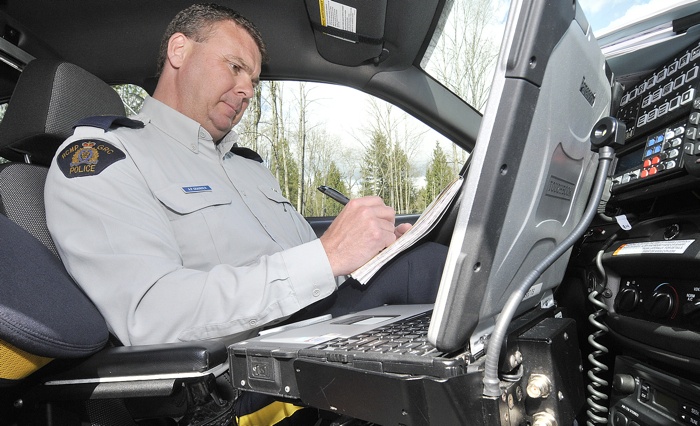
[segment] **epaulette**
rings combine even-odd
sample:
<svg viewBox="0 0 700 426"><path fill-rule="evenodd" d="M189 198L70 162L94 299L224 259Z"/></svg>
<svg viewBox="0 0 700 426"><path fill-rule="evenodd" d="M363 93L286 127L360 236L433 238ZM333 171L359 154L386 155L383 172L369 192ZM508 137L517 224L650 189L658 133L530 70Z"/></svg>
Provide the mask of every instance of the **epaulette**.
<svg viewBox="0 0 700 426"><path fill-rule="evenodd" d="M241 157L259 162L259 163L263 163L262 157L256 152L251 149L244 147L239 146L236 144L231 148L230 152Z"/></svg>
<svg viewBox="0 0 700 426"><path fill-rule="evenodd" d="M138 120L131 119L124 116L111 116L105 115L103 116L93 116L84 118L77 122L74 128L84 126L95 127L106 131L110 129L119 127L138 128L144 128L144 123Z"/></svg>

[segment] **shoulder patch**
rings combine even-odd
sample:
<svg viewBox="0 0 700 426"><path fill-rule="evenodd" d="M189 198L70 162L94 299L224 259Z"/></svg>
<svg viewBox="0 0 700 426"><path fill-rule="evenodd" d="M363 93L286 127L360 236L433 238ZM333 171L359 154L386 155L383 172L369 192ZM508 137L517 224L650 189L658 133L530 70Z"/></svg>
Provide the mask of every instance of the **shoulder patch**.
<svg viewBox="0 0 700 426"><path fill-rule="evenodd" d="M144 128L144 123L138 120L131 119L124 116L110 116L106 115L104 116L93 116L84 118L77 122L74 128L77 127L86 126L99 128L105 131L110 130L108 129L118 127L139 128Z"/></svg>
<svg viewBox="0 0 700 426"><path fill-rule="evenodd" d="M67 178L97 175L109 166L114 163L125 158L124 152L107 142L98 140L83 139L74 142L65 147L56 157L57 164L59 168Z"/></svg>

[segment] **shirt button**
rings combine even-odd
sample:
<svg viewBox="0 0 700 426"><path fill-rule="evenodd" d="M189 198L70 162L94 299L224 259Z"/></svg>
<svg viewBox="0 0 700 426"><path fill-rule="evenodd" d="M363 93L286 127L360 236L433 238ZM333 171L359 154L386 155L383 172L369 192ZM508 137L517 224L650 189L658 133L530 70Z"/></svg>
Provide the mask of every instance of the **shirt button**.
<svg viewBox="0 0 700 426"><path fill-rule="evenodd" d="M249 322L249 323L251 326L255 326L257 324L257 320L253 319L252 318Z"/></svg>
<svg viewBox="0 0 700 426"><path fill-rule="evenodd" d="M314 297L318 297L320 294L321 293L319 289L317 287L315 290L314 288L312 293Z"/></svg>

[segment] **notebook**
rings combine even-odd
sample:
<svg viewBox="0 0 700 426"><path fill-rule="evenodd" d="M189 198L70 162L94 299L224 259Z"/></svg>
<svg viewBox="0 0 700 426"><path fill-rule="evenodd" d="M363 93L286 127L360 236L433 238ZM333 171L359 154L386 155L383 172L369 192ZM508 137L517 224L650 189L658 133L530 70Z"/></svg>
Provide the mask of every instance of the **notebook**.
<svg viewBox="0 0 700 426"><path fill-rule="evenodd" d="M303 374L293 366L303 360L340 365L346 371L447 378L465 373L483 355L488 337L507 298L533 267L573 230L584 212L597 165L597 155L590 150L589 134L598 119L609 115L612 77L589 26L576 1L513 0L489 98L467 172L457 200L457 215L446 263L434 305L386 306L271 333L231 345L229 351L234 385L245 390L303 399L298 387L296 374ZM519 305L518 315L530 315L553 303L552 290L561 282L570 253L565 254L541 275Z"/></svg>

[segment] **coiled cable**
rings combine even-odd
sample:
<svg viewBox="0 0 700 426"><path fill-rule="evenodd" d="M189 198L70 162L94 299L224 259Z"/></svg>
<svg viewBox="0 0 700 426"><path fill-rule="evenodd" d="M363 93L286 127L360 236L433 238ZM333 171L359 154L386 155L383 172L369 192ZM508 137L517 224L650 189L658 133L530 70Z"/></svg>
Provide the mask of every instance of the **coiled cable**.
<svg viewBox="0 0 700 426"><path fill-rule="evenodd" d="M588 320L597 330L588 336L588 342L594 349L588 356L588 360L592 366L588 371L587 375L590 380L587 390L590 395L587 399L588 408L587 413L588 420L586 425L593 426L597 424L608 424L607 417L608 409L607 405L608 395L604 391L609 385L608 381L601 377L601 372L607 372L609 369L607 365L601 362L600 358L608 354L608 348L598 340L609 331L608 327L603 323L599 319L607 314L607 306L598 298L599 294L598 289L594 287L588 296L588 300L596 307L596 311L589 315ZM604 250L600 250L596 257L596 265L603 279L602 289L607 286L607 276L601 261Z"/></svg>

